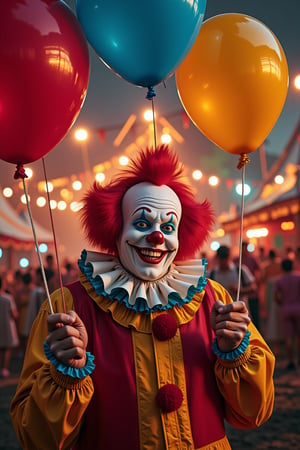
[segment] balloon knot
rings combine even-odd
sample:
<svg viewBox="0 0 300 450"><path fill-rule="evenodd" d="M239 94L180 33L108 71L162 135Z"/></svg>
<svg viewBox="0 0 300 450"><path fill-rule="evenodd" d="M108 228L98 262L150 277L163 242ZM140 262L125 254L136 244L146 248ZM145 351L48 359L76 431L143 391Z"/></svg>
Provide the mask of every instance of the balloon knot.
<svg viewBox="0 0 300 450"><path fill-rule="evenodd" d="M244 154L241 154L239 159L237 167L238 169L242 169L244 166L250 162L250 158L246 155L248 154L242 153Z"/></svg>
<svg viewBox="0 0 300 450"><path fill-rule="evenodd" d="M23 165L22 164L18 164L16 167L16 170L14 175L14 179L21 179L28 178L27 174L26 173Z"/></svg>
<svg viewBox="0 0 300 450"><path fill-rule="evenodd" d="M148 87L148 91L146 97L146 99L151 100L152 100L152 98L156 96L156 95L155 91L153 87Z"/></svg>

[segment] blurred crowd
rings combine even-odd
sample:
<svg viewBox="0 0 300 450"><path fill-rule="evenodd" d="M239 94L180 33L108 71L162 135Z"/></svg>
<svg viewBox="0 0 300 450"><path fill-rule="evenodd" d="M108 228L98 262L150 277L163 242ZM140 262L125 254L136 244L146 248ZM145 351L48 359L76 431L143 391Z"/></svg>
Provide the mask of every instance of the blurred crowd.
<svg viewBox="0 0 300 450"><path fill-rule="evenodd" d="M32 325L38 313L40 307L47 297L41 266L35 267L33 266L26 269L19 269L15 271L7 271L0 274L0 378L6 378L10 376L10 367L12 352L18 357L23 358ZM57 271L56 260L52 254L48 254L45 259L44 268L44 273L49 293L60 287L61 281L64 286L75 281L78 277L77 263L68 260L64 261L61 270L61 274Z"/></svg>
<svg viewBox="0 0 300 450"><path fill-rule="evenodd" d="M282 351L282 357L286 359L286 368L293 371L300 362L300 246L294 249L290 247L286 248L283 254L279 254L276 249L267 249L260 247L256 254L249 252L248 242L242 242L241 255L232 255L230 247L222 244L208 264L208 277L221 283L230 293L234 300L238 299L246 302L253 322L277 356ZM46 298L45 285L41 267L31 267L25 270L8 271L0 274L0 377L5 378L10 376L10 365L12 352L22 358L24 354L31 327L42 303ZM78 272L77 263L69 260L64 261L61 267L61 273L58 272L55 259L51 253L45 257L44 272L50 294L61 285L66 285L78 279Z"/></svg>
<svg viewBox="0 0 300 450"><path fill-rule="evenodd" d="M261 246L256 254L250 252L248 243L244 240L240 255L232 255L230 247L223 245L219 247L209 265L208 277L220 282L231 294L234 299L246 301L252 321L262 334L276 355L281 356L286 360L286 370L293 370L300 365L300 246L295 248L287 247L281 255L276 249L266 249Z"/></svg>

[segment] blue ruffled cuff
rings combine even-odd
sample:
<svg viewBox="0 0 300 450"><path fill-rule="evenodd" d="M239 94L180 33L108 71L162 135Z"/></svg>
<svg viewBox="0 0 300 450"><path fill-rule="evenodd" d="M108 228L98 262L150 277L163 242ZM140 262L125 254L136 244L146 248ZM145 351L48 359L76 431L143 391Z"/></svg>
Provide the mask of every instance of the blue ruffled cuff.
<svg viewBox="0 0 300 450"><path fill-rule="evenodd" d="M230 352L221 352L217 344L217 338L215 337L212 345L212 349L215 355L221 359L224 360L231 361L236 359L240 357L245 351L248 348L250 340L250 336L251 334L249 330L248 329L242 341L238 347L232 351Z"/></svg>
<svg viewBox="0 0 300 450"><path fill-rule="evenodd" d="M86 352L86 364L83 368L77 369L79 368L74 368L70 366L67 366L60 362L51 351L49 346L47 342L44 342L44 353L48 360L52 363L56 370L60 372L65 375L78 379L82 379L92 373L95 367L94 360L94 356L90 352Z"/></svg>

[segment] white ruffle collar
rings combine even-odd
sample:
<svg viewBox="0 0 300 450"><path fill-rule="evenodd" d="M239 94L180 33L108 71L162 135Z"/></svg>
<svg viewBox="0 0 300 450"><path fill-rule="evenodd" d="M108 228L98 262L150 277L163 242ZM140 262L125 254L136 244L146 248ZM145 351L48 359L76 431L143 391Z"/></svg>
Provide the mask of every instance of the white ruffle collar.
<svg viewBox="0 0 300 450"><path fill-rule="evenodd" d="M121 303L125 304L128 308L133 309L138 312L149 312L170 309L176 305L180 306L189 302L196 292L201 292L206 284L206 270L207 262L203 259L197 259L180 262L177 261L172 264L168 273L160 279L155 281L147 281L139 280L125 270L116 257L107 254L91 251L82 250L81 258L78 263L81 272L85 274L97 293L113 300L117 300Z"/></svg>

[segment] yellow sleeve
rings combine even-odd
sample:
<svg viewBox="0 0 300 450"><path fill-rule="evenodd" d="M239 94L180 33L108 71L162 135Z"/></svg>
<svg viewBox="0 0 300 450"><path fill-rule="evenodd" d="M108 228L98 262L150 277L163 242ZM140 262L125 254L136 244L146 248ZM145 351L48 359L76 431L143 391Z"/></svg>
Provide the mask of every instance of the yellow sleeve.
<svg viewBox="0 0 300 450"><path fill-rule="evenodd" d="M45 450L62 449L70 448L76 441L79 434L85 411L93 395L94 389L92 379L88 376L80 380L64 375L54 369L52 365L45 356L43 348L43 343L47 335L47 326L46 322L49 311L48 303L45 301L32 327L27 347L22 370L16 392L10 407L11 418L17 435L23 450L41 449ZM54 311L64 311L61 298L61 290L56 290L51 297ZM70 291L65 288L64 294L67 311L75 308Z"/></svg>
<svg viewBox="0 0 300 450"><path fill-rule="evenodd" d="M275 363L275 358L271 350L263 338L254 325L250 323L248 328L251 334L248 348L238 359L231 361L227 361L217 358L215 366L215 374L218 386L225 402L225 418L229 423L237 428L254 428L259 426L269 419L273 411L274 399L274 383L273 378ZM216 294L219 299L225 303L233 301L228 293L222 286L215 282L211 281Z"/></svg>

